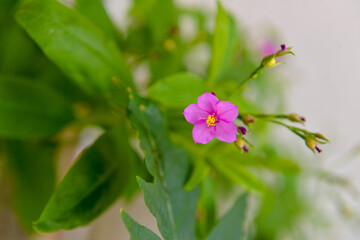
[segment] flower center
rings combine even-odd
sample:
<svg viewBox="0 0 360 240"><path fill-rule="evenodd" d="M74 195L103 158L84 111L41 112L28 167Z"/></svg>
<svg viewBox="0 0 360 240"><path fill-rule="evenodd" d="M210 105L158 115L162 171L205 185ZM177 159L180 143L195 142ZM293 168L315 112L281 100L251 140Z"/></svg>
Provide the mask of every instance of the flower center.
<svg viewBox="0 0 360 240"><path fill-rule="evenodd" d="M208 117L206 121L208 127L211 126L215 126L216 120L215 113L211 115L208 115Z"/></svg>

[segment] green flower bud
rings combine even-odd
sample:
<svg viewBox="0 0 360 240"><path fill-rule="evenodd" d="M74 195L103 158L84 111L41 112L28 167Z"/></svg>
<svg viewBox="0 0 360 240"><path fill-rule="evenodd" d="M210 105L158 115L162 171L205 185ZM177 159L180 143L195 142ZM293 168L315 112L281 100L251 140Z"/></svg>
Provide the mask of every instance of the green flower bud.
<svg viewBox="0 0 360 240"><path fill-rule="evenodd" d="M306 120L304 117L300 116L296 113L291 113L293 114L289 114L287 117L287 119L291 121L296 122L304 123Z"/></svg>
<svg viewBox="0 0 360 240"><path fill-rule="evenodd" d="M272 67L276 65L277 63L277 62L275 58L275 54L273 54L268 56L267 55L264 59L263 57L262 64L265 67Z"/></svg>
<svg viewBox="0 0 360 240"><path fill-rule="evenodd" d="M327 142L329 142L329 140L320 133L315 133L314 136L319 139L323 140Z"/></svg>
<svg viewBox="0 0 360 240"><path fill-rule="evenodd" d="M318 141L317 143L314 139L309 137L305 137L305 142L308 147L315 153L315 149L318 153L321 153L322 151L318 146Z"/></svg>

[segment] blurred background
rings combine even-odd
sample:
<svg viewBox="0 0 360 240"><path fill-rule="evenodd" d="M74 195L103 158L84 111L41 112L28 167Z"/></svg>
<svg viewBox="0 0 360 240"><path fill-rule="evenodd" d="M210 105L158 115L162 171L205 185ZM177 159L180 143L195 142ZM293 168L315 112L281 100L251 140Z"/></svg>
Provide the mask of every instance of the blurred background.
<svg viewBox="0 0 360 240"><path fill-rule="evenodd" d="M297 57L286 57L286 64L281 64L274 69L280 77L284 79L286 104L285 108L287 112L297 112L307 118L307 129L321 132L331 140L330 144L324 146L321 154L315 155L303 146L303 141L295 137L283 128L274 126L277 132L275 142L288 146L294 155L301 156L306 164L330 171L346 178L358 191L353 194L347 194L347 189L340 187L330 187L313 179L308 179L302 183L302 191L307 192L314 212L319 212L326 221L315 219L319 224L315 231L306 222L301 225L308 232L308 239L335 239L358 240L360 232L359 205L360 196L355 197L360 189L360 128L359 124L360 114L360 70L359 66L360 46L360 0L322 0L314 1L276 0L271 1L263 0L254 1L224 0L223 5L237 20L241 29L248 35L247 43L260 51L269 42L277 46L283 43L292 47ZM79 240L86 239L96 240L101 239L129 239L128 234L119 215L120 208L124 208L140 223L158 233L155 221L145 206L141 194L138 194L131 203L122 201L116 203L100 217L88 226L71 231L64 231L32 237L34 239L75 239ZM11 210L3 204L0 208L0 239L27 239L20 229ZM120 29L125 29L128 23L127 13L132 1L124 0L105 0L105 6L112 19ZM176 4L192 8L199 8L215 16L216 10L216 0L177 0ZM98 129L92 129L88 138L85 132L83 141L72 153L63 153L75 156L84 145L98 134ZM195 29L186 18L179 24L191 35ZM146 68L133 72L140 82L146 74ZM205 62L209 61L211 55L205 50L201 58ZM208 28L212 29L214 22L208 22ZM1 191L0 199L6 197ZM69 5L72 1L66 1Z"/></svg>

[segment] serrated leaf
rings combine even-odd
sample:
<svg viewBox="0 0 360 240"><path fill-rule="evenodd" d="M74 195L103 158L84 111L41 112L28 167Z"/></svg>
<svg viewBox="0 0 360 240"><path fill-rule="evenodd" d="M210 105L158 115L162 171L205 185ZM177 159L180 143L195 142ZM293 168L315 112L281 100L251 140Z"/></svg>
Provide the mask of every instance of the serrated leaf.
<svg viewBox="0 0 360 240"><path fill-rule="evenodd" d="M237 199L233 206L220 221L215 227L210 234L205 240L243 240L246 235L244 223L245 222L247 203L247 196L248 195L244 194Z"/></svg>
<svg viewBox="0 0 360 240"><path fill-rule="evenodd" d="M156 234L149 229L139 224L126 213L125 211L121 210L121 216L126 226L126 227L130 233L130 240L162 240Z"/></svg>
<svg viewBox="0 0 360 240"><path fill-rule="evenodd" d="M148 183L139 178L138 182L141 189L144 193L145 202L151 212L156 218L160 232L165 240L189 240L196 239L195 234L195 218L196 204L198 197L198 189L188 192L183 189L190 168L189 157L187 152L174 146L168 138L165 128L165 123L163 117L158 108L154 105L141 100L134 96L130 102L129 107L129 117L133 125L139 131L141 147L145 153L145 162L149 171L154 177L154 183Z"/></svg>
<svg viewBox="0 0 360 240"><path fill-rule="evenodd" d="M150 87L148 92L148 96L153 99L168 107L172 107L183 108L192 103L196 102L198 97L205 92L205 86L204 81L195 75L188 73L177 73L166 78L158 81Z"/></svg>
<svg viewBox="0 0 360 240"><path fill-rule="evenodd" d="M40 217L34 224L34 228L40 232L47 232L56 231L60 229L70 229L87 224L98 216L116 200L118 196L126 190L130 177L133 177L132 158L132 152L128 142L127 134L124 127L119 127L102 136L89 148L84 151L76 162L67 173L51 197Z"/></svg>
<svg viewBox="0 0 360 240"><path fill-rule="evenodd" d="M12 207L21 226L29 233L33 232L32 223L34 221L39 217L46 203L50 197L55 185L55 175L54 152L55 148L54 144L39 142L27 142L8 140L6 141L4 151L6 155L7 163L7 174L9 177L11 189Z"/></svg>
<svg viewBox="0 0 360 240"><path fill-rule="evenodd" d="M128 68L122 55L116 46L115 42L112 41L87 19L77 12L67 7L55 0L24 0L16 14L16 19L43 51L57 66L83 89L90 93L110 93L116 99L126 94L124 86L128 86L133 87L132 79Z"/></svg>
<svg viewBox="0 0 360 240"><path fill-rule="evenodd" d="M218 1L218 10L216 18L216 24L213 38L212 53L212 57L210 65L210 72L208 80L210 84L213 84L222 77L222 76L230 65L234 52L236 46L237 38L237 32L236 25L234 20L224 9Z"/></svg>
<svg viewBox="0 0 360 240"><path fill-rule="evenodd" d="M0 76L0 135L7 138L18 138L41 137L51 136L57 132L74 118L72 111L71 104L68 100L61 96L55 91L47 86L33 80L16 77L4 76Z"/></svg>

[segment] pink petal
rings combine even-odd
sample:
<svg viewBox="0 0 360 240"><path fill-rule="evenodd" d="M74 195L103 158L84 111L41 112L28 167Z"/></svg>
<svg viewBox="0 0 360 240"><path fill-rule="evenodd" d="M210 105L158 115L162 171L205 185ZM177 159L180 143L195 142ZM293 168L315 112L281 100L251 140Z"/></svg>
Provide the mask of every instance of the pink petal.
<svg viewBox="0 0 360 240"><path fill-rule="evenodd" d="M220 120L216 125L215 135L217 139L218 139L221 141L230 143L236 141L236 137L237 129L236 125L232 122L225 122Z"/></svg>
<svg viewBox="0 0 360 240"><path fill-rule="evenodd" d="M197 123L196 123L193 129L192 133L195 143L200 143L205 144L212 140L214 138L215 134L215 127L213 126L208 127L206 121L207 120L201 120Z"/></svg>
<svg viewBox="0 0 360 240"><path fill-rule="evenodd" d="M211 114L215 113L216 108L215 106L219 101L216 96L210 93L207 92L198 97L197 102L199 107L204 110Z"/></svg>
<svg viewBox="0 0 360 240"><path fill-rule="evenodd" d="M238 107L235 105L227 101L221 101L216 104L217 116L219 120L223 120L227 122L231 122L235 120L237 118L238 114Z"/></svg>
<svg viewBox="0 0 360 240"><path fill-rule="evenodd" d="M187 121L193 124L197 123L199 120L203 119L207 119L208 115L209 115L206 111L200 108L199 108L197 104L191 104L187 107L186 107L183 113Z"/></svg>

